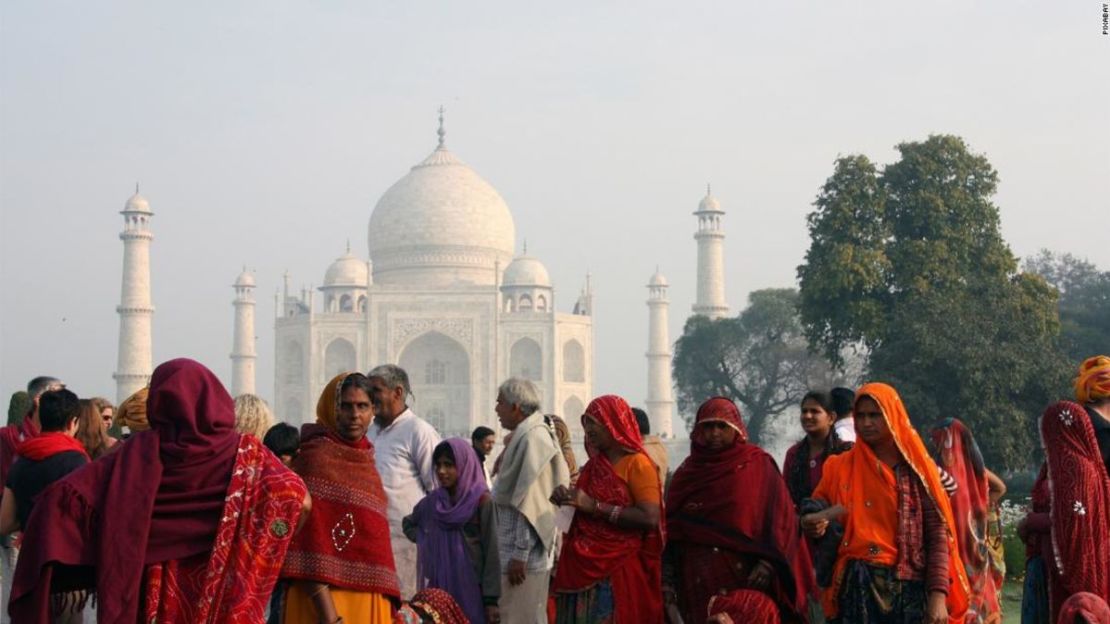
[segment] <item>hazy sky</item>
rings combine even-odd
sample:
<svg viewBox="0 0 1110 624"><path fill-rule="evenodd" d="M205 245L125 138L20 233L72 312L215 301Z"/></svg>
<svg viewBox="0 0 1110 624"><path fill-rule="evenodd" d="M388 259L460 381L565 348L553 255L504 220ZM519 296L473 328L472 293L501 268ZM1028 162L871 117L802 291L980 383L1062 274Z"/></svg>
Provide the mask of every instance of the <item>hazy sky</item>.
<svg viewBox="0 0 1110 624"><path fill-rule="evenodd" d="M447 145L500 191L514 213L518 239L547 264L566 312L590 270L596 290L596 390L644 401L647 280L658 264L671 281L671 334L677 339L694 296L694 210L709 181L726 211L726 296L736 312L754 288L791 286L808 243L804 219L837 154L862 153L883 164L894 159L894 144L936 133L960 134L999 170L1002 231L1017 255L1043 248L1073 252L1110 269L1106 234L1110 37L1101 35L1100 2L794 2L648 3L392 2L63 2L6 0L0 9L0 386L5 396L38 373L61 375L79 393L113 396L120 287L122 207L138 179L153 209L154 360L194 356L229 379L233 281L244 264L257 270L259 393L273 396L273 294L287 268L295 285L318 284L349 238L354 252L366 257L366 227L377 197L435 147L435 108L447 106Z"/></svg>

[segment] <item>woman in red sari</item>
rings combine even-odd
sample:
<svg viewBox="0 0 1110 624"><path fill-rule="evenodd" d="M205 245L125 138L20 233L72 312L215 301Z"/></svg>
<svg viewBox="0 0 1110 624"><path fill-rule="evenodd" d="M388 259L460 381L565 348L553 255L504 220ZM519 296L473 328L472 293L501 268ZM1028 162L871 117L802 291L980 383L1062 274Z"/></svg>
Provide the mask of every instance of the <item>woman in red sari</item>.
<svg viewBox="0 0 1110 624"><path fill-rule="evenodd" d="M625 400L613 394L593 399L582 418L589 459L580 472L576 488L558 487L551 497L554 503L576 507L575 515L564 543L553 584L556 600L556 622L560 624L659 624L664 620L661 593L661 557L663 546L663 521L661 515L661 486L655 464L645 455L635 417Z"/></svg>
<svg viewBox="0 0 1110 624"><path fill-rule="evenodd" d="M1048 573L1051 621L1056 621L1065 600L1075 593L1086 592L1110 600L1110 503L1110 479L1098 430L1110 428L1110 423L1101 410L1110 411L1110 358L1102 356L1085 361L1076 382L1076 396L1084 405L1068 401L1057 402L1045 411L1040 426L1046 459L1052 544L1055 564Z"/></svg>
<svg viewBox="0 0 1110 624"><path fill-rule="evenodd" d="M400 597L386 515L387 498L375 465L373 445L365 435L372 417L369 379L358 373L343 373L332 379L324 389L317 403L317 423L303 425L299 452L290 465L302 477L315 497L313 512L289 549L280 577L290 582L282 612L284 624L311 624L343 621L353 624L389 624Z"/></svg>
<svg viewBox="0 0 1110 624"><path fill-rule="evenodd" d="M711 600L737 621L802 622L809 620L810 606L817 607L817 588L807 548L798 531L798 520L789 492L773 458L756 445L749 442L739 409L728 398L716 397L705 402L698 410L691 438L691 453L674 474L666 500L668 540L665 556L664 600L677 605L685 622L703 622L708 615ZM740 600L746 590L763 594L766 600L753 596Z"/></svg>
<svg viewBox="0 0 1110 624"><path fill-rule="evenodd" d="M193 361L179 358L160 365L152 375L148 411L151 430L134 434L120 449L77 471L45 490L34 507L16 573L9 610L14 622L50 622L53 596L82 589L95 591L99 622L220 623L259 623L298 519L309 505L304 483L255 439L235 432L232 399L210 370Z"/></svg>
<svg viewBox="0 0 1110 624"><path fill-rule="evenodd" d="M1002 620L999 596L1002 577L994 572L987 541L991 503L988 473L978 446L969 429L957 418L945 418L931 430L932 450L938 465L954 479L956 486L949 498L955 523L957 541L969 584L967 624L996 624Z"/></svg>

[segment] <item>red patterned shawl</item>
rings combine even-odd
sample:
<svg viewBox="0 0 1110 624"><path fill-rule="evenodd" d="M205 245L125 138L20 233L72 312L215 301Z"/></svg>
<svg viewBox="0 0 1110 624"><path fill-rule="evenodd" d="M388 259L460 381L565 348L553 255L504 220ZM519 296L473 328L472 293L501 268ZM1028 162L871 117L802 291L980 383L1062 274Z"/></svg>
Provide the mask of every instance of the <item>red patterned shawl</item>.
<svg viewBox="0 0 1110 624"><path fill-rule="evenodd" d="M1056 569L1049 577L1051 616L1055 622L1065 599L1078 592L1089 592L1106 600L1110 599L1110 568L1106 565L1110 558L1110 484L1088 414L1082 406L1070 401L1062 401L1048 407L1044 413L1040 425L1048 472L1048 484L1051 501L1052 540Z"/></svg>
<svg viewBox="0 0 1110 624"><path fill-rule="evenodd" d="M709 602L707 615L711 616L725 613L734 623L755 624L779 624L781 620L778 607L772 599L762 592L751 590L736 590L723 595L713 596Z"/></svg>
<svg viewBox="0 0 1110 624"><path fill-rule="evenodd" d="M718 397L705 402L699 409L692 434L691 453L674 474L666 499L668 537L674 545L683 542L723 547L740 553L753 555L771 563L779 580L776 586L779 590L772 598L791 619L806 617L810 601L816 601L817 589L811 559L798 531L798 520L788 489L772 457L754 444L749 443L739 410L731 400ZM710 451L701 438L702 424L709 421L724 421L740 432L733 446L716 452Z"/></svg>
<svg viewBox="0 0 1110 624"><path fill-rule="evenodd" d="M978 446L967 427L958 419L946 418L931 430L931 439L939 465L951 475L958 485L950 497L960 555L968 577L969 588L967 622L994 622L1000 620L999 589L992 571L990 553L987 546L989 505L989 491L984 462Z"/></svg>
<svg viewBox="0 0 1110 624"><path fill-rule="evenodd" d="M305 525L295 537L287 555L281 574L282 578L312 580L351 590L378 593L396 600L400 597L386 514L387 498L374 462L373 447L368 444L363 448L343 442L322 425L308 424L302 426L302 445L291 466L304 480L313 499L313 508Z"/></svg>
<svg viewBox="0 0 1110 624"><path fill-rule="evenodd" d="M242 436L223 511L211 554L204 553L185 559L153 564L146 569L144 622L164 622L228 624L261 622L303 505L306 489L301 479L288 469L253 436Z"/></svg>
<svg viewBox="0 0 1110 624"><path fill-rule="evenodd" d="M621 528L603 519L577 512L564 543L553 587L555 592L570 593L584 591L600 581L610 579L615 609L615 621L621 623L650 623L663 621L661 578L664 521L661 516L659 528L651 531ZM618 477L606 455L587 442L586 447L589 459L579 474L577 486L599 502L626 507L633 503L628 485ZM604 426L620 447L643 454L642 441L633 413L623 398L611 394L592 400L583 418L590 416Z"/></svg>

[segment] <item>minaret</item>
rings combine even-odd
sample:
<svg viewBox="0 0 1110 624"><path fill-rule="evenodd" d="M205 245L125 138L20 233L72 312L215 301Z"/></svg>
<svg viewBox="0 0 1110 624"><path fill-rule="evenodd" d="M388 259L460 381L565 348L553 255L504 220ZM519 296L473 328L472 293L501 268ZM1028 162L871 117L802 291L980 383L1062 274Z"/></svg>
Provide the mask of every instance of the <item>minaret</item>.
<svg viewBox="0 0 1110 624"><path fill-rule="evenodd" d="M724 294L723 245L724 233L721 227L721 217L724 213L717 199L712 196L708 184L706 195L699 204L698 210L693 213L698 219L698 228L694 237L697 241L698 252L696 302L693 307L693 313L715 319L727 316L729 311Z"/></svg>
<svg viewBox="0 0 1110 624"><path fill-rule="evenodd" d="M648 365L648 379L646 409L651 420L651 432L666 438L673 436L672 423L675 403L673 399L671 370L672 364L672 357L668 326L668 317L669 301L667 297L668 281L657 269L647 286L649 293L647 304L649 311L649 329L648 350L646 354Z"/></svg>
<svg viewBox="0 0 1110 624"><path fill-rule="evenodd" d="M238 277L233 286L235 297L232 304L235 310L235 317L233 335L233 348L230 357L232 361L231 395L255 394L255 364L256 358L254 321L255 303L253 293L255 282L253 275L244 267L243 271Z"/></svg>
<svg viewBox="0 0 1110 624"><path fill-rule="evenodd" d="M152 238L149 223L153 214L147 200L140 195L137 184L135 194L128 199L121 213L124 217L125 226L119 237L124 243L121 301L117 309L120 319L117 371L113 376L117 383L117 403L121 402L148 383L152 372L152 319L154 311L151 301L149 250Z"/></svg>

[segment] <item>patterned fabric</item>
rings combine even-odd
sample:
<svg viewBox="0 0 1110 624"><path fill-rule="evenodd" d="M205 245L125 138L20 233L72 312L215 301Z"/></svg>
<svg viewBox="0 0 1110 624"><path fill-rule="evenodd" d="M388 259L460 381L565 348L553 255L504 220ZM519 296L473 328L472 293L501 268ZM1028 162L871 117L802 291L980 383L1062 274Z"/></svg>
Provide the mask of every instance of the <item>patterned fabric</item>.
<svg viewBox="0 0 1110 624"><path fill-rule="evenodd" d="M611 624L618 621L615 617L615 606L612 587L610 581L601 581L589 589L578 593L556 594L556 613L555 624Z"/></svg>
<svg viewBox="0 0 1110 624"><path fill-rule="evenodd" d="M242 436L237 460L232 474L223 515L210 556L206 553L183 559L149 565L146 569L144 622L218 623L261 622L272 590L299 516L306 490L301 480L289 471L252 436Z"/></svg>
<svg viewBox="0 0 1110 624"><path fill-rule="evenodd" d="M1074 622L1084 622L1088 624L1110 624L1110 607L1103 598L1087 592L1080 592L1073 595L1066 600L1061 611L1059 622L1070 624Z"/></svg>
<svg viewBox="0 0 1110 624"><path fill-rule="evenodd" d="M661 567L664 520L660 518L660 528L651 531L623 528L600 518L581 513L576 513L562 550L553 590L557 593L579 593L608 578L613 590L615 620L622 623L645 623L662 622ZM587 441L586 448L590 458L580 473L578 487L600 503L625 507L634 504L628 484L620 479L607 456ZM633 413L622 397L607 395L593 400L587 408L583 421L590 417L606 428L616 445L636 453L643 453L641 438Z"/></svg>
<svg viewBox="0 0 1110 624"><path fill-rule="evenodd" d="M323 424L306 424L302 426L302 441L299 453L292 463L293 470L302 476L313 499L311 514L289 548L281 574L282 578L312 580L338 587L399 598L400 593L390 540L389 524L386 516L387 500L374 460L374 448L365 438L356 443L345 441L334 432L334 414L342 381L348 374L342 374L333 379L324 389L320 400L330 399L318 407L318 422L331 424L332 429Z"/></svg>
<svg viewBox="0 0 1110 624"><path fill-rule="evenodd" d="M853 561L846 568L846 578L839 598L840 610L838 617L829 621L839 624L919 624L925 621L926 595L924 584L920 581L898 580L892 568L885 566L873 566L860 561Z"/></svg>
<svg viewBox="0 0 1110 624"><path fill-rule="evenodd" d="M535 572L547 570L551 567L549 553L525 516L514 507L503 505L498 508L498 524L497 528L499 555L503 566L507 566L508 562L513 560L524 561L528 572Z"/></svg>
<svg viewBox="0 0 1110 624"><path fill-rule="evenodd" d="M1110 479L1107 475L1090 420L1084 408L1070 401L1062 401L1051 406L1044 412L1040 425L1046 457L1052 527L1051 534L1056 570L1048 577L1053 620L1057 618L1065 598L1085 590L1105 599L1110 598L1110 569L1105 562L1110 561Z"/></svg>
<svg viewBox="0 0 1110 624"><path fill-rule="evenodd" d="M938 465L957 484L950 494L961 558L964 564L970 587L967 624L986 624L1000 621L999 587L992 569L992 556L987 543L990 508L986 470L981 452L969 429L957 418L945 418L931 431L931 440Z"/></svg>
<svg viewBox="0 0 1110 624"><path fill-rule="evenodd" d="M433 588L421 589L414 595L412 600L402 606L394 616L394 624L420 624L424 622L432 622L436 624L470 624L471 620L467 618L450 594L442 590Z"/></svg>
<svg viewBox="0 0 1110 624"><path fill-rule="evenodd" d="M804 618L810 603L816 601L817 592L812 565L806 546L799 536L798 521L790 495L773 459L755 444L745 442L747 435L739 435L731 448L711 449L704 441L704 422L725 422L743 432L743 423L736 405L725 398L713 398L699 408L691 438L691 454L675 472L666 500L667 525L669 530L668 560L674 562L673 579L680 585L678 598L685 620L704 621L709 598L717 593L746 588L748 575L755 560L763 560L773 568L773 582L767 592L789 622Z"/></svg>
<svg viewBox="0 0 1110 624"><path fill-rule="evenodd" d="M1110 357L1103 355L1090 357L1082 363L1074 383L1076 400L1081 403L1095 402L1110 397Z"/></svg>
<svg viewBox="0 0 1110 624"><path fill-rule="evenodd" d="M908 546L915 543L906 516L902 515L902 530L899 531L899 499L907 512L913 491L908 485L899 486L894 472L880 461L867 443L858 441L852 449L827 461L822 479L812 496L831 505L842 504L848 512L844 520L844 534L833 576L833 584L824 594L825 613L831 618L838 613L837 603L849 560L867 561L872 565L889 567L895 565L899 555L899 542ZM857 392L857 403L866 396L878 404L904 461L900 464L913 478L906 479L906 484L919 483L921 498L930 500L937 509L946 534L948 549L948 609L950 621L962 621L967 608L968 584L955 540L955 524L947 495L941 485L936 464L930 457L920 437L912 426L901 399L891 386L880 383L869 383ZM904 548L903 557L924 559L925 555Z"/></svg>
<svg viewBox="0 0 1110 624"><path fill-rule="evenodd" d="M708 604L708 615L727 614L735 623L756 624L780 624L779 610L775 603L764 593L752 590L737 590L724 595L718 595L711 598Z"/></svg>

